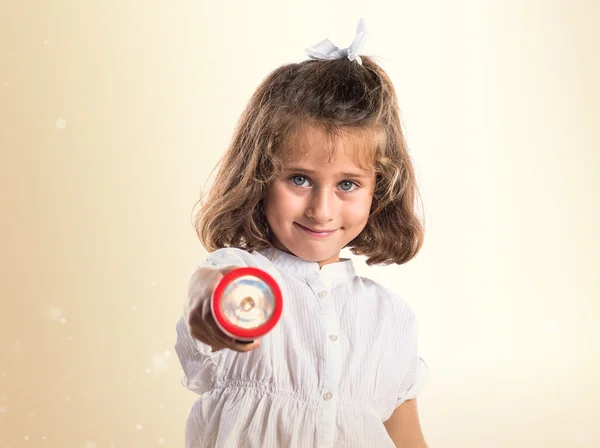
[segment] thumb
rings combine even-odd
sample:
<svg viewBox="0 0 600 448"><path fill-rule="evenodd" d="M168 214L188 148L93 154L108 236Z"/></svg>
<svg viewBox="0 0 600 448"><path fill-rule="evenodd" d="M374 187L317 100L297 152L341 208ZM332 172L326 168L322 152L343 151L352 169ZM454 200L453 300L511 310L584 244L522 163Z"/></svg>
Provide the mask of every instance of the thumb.
<svg viewBox="0 0 600 448"><path fill-rule="evenodd" d="M221 281L225 275L240 268L239 266L224 266L226 267L218 268L218 273L221 274L215 277L214 283L212 287L216 289L217 286Z"/></svg>
<svg viewBox="0 0 600 448"><path fill-rule="evenodd" d="M239 266L225 266L227 267L219 268L220 273L224 276L228 273L238 269L241 267Z"/></svg>

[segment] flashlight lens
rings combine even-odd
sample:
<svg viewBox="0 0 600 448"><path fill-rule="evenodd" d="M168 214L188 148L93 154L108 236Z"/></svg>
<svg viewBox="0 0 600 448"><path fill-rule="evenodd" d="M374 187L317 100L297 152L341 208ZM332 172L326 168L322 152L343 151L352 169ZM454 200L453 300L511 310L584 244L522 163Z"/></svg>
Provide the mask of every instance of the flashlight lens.
<svg viewBox="0 0 600 448"><path fill-rule="evenodd" d="M275 306L275 297L270 287L263 280L251 275L244 275L233 280L226 287L220 299L219 307L225 319L238 328L251 329L258 327L266 323L270 319L273 314Z"/></svg>

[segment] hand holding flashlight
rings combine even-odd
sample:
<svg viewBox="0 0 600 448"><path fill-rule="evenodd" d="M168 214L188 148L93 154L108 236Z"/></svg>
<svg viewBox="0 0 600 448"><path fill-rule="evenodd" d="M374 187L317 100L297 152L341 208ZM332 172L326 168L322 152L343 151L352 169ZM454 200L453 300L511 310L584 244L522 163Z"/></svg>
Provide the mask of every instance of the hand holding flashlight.
<svg viewBox="0 0 600 448"><path fill-rule="evenodd" d="M212 347L213 351L227 348L240 352L247 352L260 346L259 338L269 332L279 320L282 310L282 300L281 291L275 280L266 272L257 268L233 266L219 269L201 268L196 271L190 281L188 296L185 313L191 336Z"/></svg>

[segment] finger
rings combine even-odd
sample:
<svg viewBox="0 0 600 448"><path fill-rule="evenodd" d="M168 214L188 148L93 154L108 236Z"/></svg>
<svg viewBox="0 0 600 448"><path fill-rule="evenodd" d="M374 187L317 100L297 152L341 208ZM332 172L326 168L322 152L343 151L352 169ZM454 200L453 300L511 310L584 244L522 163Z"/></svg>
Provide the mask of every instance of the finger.
<svg viewBox="0 0 600 448"><path fill-rule="evenodd" d="M188 315L188 322L187 322L190 334L193 338L198 340L206 344L208 342L205 338L205 333L203 330L204 325L201 314L198 310L192 310Z"/></svg>
<svg viewBox="0 0 600 448"><path fill-rule="evenodd" d="M191 312L188 318L190 333L192 337L214 348L221 348L226 344L217 337L216 332L212 330L210 325L205 321L203 309L196 309Z"/></svg>
<svg viewBox="0 0 600 448"><path fill-rule="evenodd" d="M257 348L260 347L260 340L257 339L251 343L247 344L239 343L235 342L228 347L232 350L242 353L248 352Z"/></svg>
<svg viewBox="0 0 600 448"><path fill-rule="evenodd" d="M202 311L204 328L205 328L210 337L216 345L214 347L222 348L229 345L233 342L233 338L226 335L218 326L214 320L210 307L209 301L205 301L203 304L203 309Z"/></svg>

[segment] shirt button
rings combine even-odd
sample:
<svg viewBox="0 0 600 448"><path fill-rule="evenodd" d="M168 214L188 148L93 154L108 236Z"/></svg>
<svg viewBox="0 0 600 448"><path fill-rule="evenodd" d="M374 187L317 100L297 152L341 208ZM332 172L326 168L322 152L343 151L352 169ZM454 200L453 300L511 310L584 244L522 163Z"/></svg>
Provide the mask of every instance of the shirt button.
<svg viewBox="0 0 600 448"><path fill-rule="evenodd" d="M323 397L324 400L328 401L332 399L333 395L331 392L328 392L324 394Z"/></svg>
<svg viewBox="0 0 600 448"><path fill-rule="evenodd" d="M324 298L326 295L327 297L327 291L322 291L318 293L319 297Z"/></svg>
<svg viewBox="0 0 600 448"><path fill-rule="evenodd" d="M330 340L335 342L336 341L338 340L338 336L334 334L330 335L329 338Z"/></svg>

